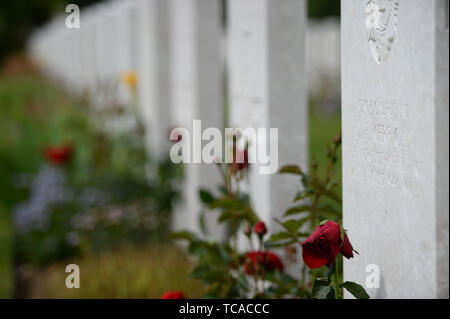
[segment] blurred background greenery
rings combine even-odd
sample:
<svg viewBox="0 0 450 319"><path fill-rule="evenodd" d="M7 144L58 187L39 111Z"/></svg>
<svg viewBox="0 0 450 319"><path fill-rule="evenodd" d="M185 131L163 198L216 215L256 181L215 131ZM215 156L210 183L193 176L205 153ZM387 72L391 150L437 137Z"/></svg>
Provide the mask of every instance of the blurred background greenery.
<svg viewBox="0 0 450 319"><path fill-rule="evenodd" d="M100 0L79 0L75 1L67 0L2 0L0 4L0 62L11 53L22 50L25 44L28 35L32 30L48 21L55 12L62 13L67 5L74 2L82 8L94 3L100 2ZM340 15L340 1L336 0L308 0L308 16L312 18L321 18Z"/></svg>
<svg viewBox="0 0 450 319"><path fill-rule="evenodd" d="M132 131L111 135L101 129L105 121L127 115L127 111L118 107L111 115L93 114L83 97L70 96L57 85L42 77L29 62L23 51L27 36L34 28L45 23L56 12L64 12L64 6L74 1L56 0L0 1L0 266L0 298L20 297L157 298L168 288L182 290L190 297L202 296L202 284L189 278L190 262L179 249L166 243L171 207L178 197L177 189L173 186L182 173L167 161L155 161L144 147L142 129L138 122ZM51 225L46 228L33 227L25 231L17 230L15 217L20 207L25 215L38 196L32 186L40 183L39 176L46 183L53 173L63 178L73 196L53 203L51 198L46 211ZM340 130L340 112L322 113L315 107L310 107L310 158L319 161L319 172L325 157L325 147ZM67 166L51 171L45 156L45 147L68 143L73 146L73 158ZM308 17L320 18L339 15L340 1L308 0ZM83 282L90 283L82 290L65 290L65 264L75 262L88 271L82 272ZM87 190L104 195L108 198L83 207L82 193ZM75 2L82 7L99 1L95 0L80 0ZM151 180L144 179L149 169L156 172ZM125 219L120 212L126 212L132 219ZM65 212L64 218L58 218L61 209ZM317 101L310 101L310 105L316 105ZM88 215L95 219L82 219Z"/></svg>

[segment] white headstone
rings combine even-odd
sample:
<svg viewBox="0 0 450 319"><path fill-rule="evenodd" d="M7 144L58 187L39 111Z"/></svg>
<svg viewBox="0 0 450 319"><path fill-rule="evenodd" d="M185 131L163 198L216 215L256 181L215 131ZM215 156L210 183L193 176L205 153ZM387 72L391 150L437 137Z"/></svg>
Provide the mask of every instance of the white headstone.
<svg viewBox="0 0 450 319"><path fill-rule="evenodd" d="M137 72L138 60L137 62L138 52L138 41L137 37L138 31L137 26L137 18L138 14L136 2L132 0L119 0L116 5L117 5L116 10L114 35L115 39L115 44L117 52L117 58L116 65L117 69L118 92L118 102L124 105L129 105L129 103L133 103L130 88L123 83L121 79L127 74Z"/></svg>
<svg viewBox="0 0 450 319"><path fill-rule="evenodd" d="M96 6L98 19L95 31L95 36L97 45L95 62L97 67L97 81L98 88L95 96L94 107L101 108L108 104L112 101L116 101L119 75L117 64L118 58L118 54L116 33L117 27L116 11L117 1L111 1L109 2L101 3Z"/></svg>
<svg viewBox="0 0 450 319"><path fill-rule="evenodd" d="M167 156L169 143L168 134L169 130L170 100L169 89L170 85L169 42L169 2L157 0L139 0L138 33L139 38L138 59L138 89L139 103L144 123L145 121L147 136L147 142L149 149L156 157Z"/></svg>
<svg viewBox="0 0 450 319"><path fill-rule="evenodd" d="M305 1L293 0L272 1L268 0L231 0L228 13L229 21L228 55L229 59L229 78L231 126L242 128L265 128L269 138L269 128L278 128L278 167L288 164L300 164L303 169L307 171L308 155L308 113L305 84L305 46L306 8ZM260 163L251 163L250 167L248 187L253 207L257 213L267 224L272 232L276 226L274 218L280 218L291 205L300 184L298 178L278 174L264 175L259 172ZM252 148L256 147L256 141L250 141L250 155Z"/></svg>
<svg viewBox="0 0 450 319"><path fill-rule="evenodd" d="M170 119L171 127L185 127L191 132L191 145L193 137L193 120L201 120L202 129L211 127L221 128L223 115L222 70L220 48L222 36L220 9L220 4L218 0L170 0L170 24L171 92L171 102ZM221 177L214 164L203 164L194 163L185 165L185 181L181 188L183 192L183 201L175 212L174 229L188 229L199 232L199 215L202 208L200 204L198 192L201 187L216 189ZM215 235L220 235L220 228L214 223L217 216L209 215L207 222L210 231Z"/></svg>
<svg viewBox="0 0 450 319"><path fill-rule="evenodd" d="M360 255L344 262L344 279L366 285L372 298L449 298L448 242L449 238L449 93L448 88L449 82L448 1L442 0L423 1L419 0L352 1L346 0L341 5L342 41L342 109L343 146L343 220L351 242ZM375 279L379 269L379 282Z"/></svg>
<svg viewBox="0 0 450 319"><path fill-rule="evenodd" d="M83 83L83 89L90 97L96 93L97 87L97 73L96 52L98 44L95 37L97 25L97 15L98 11L93 7L82 11L83 17L83 22L80 26L79 32L81 33L81 60L82 64L80 67L82 71Z"/></svg>

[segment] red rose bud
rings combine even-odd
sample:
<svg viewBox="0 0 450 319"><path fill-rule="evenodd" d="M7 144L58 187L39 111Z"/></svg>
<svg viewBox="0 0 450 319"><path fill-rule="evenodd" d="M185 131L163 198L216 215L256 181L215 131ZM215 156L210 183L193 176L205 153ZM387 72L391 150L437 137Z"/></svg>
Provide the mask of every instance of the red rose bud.
<svg viewBox="0 0 450 319"><path fill-rule="evenodd" d="M339 252L347 258L353 258L353 249L346 234L345 235L343 243L340 235L340 225L332 221L328 221L322 225L319 225L310 237L309 237L301 244L303 249L302 256L305 263L309 268L319 268L323 265L330 266L335 260Z"/></svg>
<svg viewBox="0 0 450 319"><path fill-rule="evenodd" d="M169 136L170 142L175 143L180 142L182 139L182 135L180 131L176 128L169 130Z"/></svg>
<svg viewBox="0 0 450 319"><path fill-rule="evenodd" d="M252 226L250 224L246 224L245 229L244 227L244 232L246 236L250 237L252 233Z"/></svg>
<svg viewBox="0 0 450 319"><path fill-rule="evenodd" d="M265 223L263 221L259 221L255 224L254 229L255 233L261 238L262 237L267 233L267 229Z"/></svg>
<svg viewBox="0 0 450 319"><path fill-rule="evenodd" d="M232 174L234 174L239 171L243 171L249 166L248 157L248 150L246 149L244 150L238 150L237 149L236 154L233 158L233 162L231 166L231 170Z"/></svg>
<svg viewBox="0 0 450 319"><path fill-rule="evenodd" d="M281 271L283 270L284 266L280 258L275 254L269 251L266 251L266 268L268 271L272 271L276 269L280 270Z"/></svg>
<svg viewBox="0 0 450 319"><path fill-rule="evenodd" d="M164 292L160 299L186 299L186 298L183 293L184 292L178 291L168 291Z"/></svg>
<svg viewBox="0 0 450 319"><path fill-rule="evenodd" d="M259 273L262 267L263 267L263 263L265 259L265 256L263 252L255 251L257 252L248 252L244 257L244 268L245 272L249 275L254 275L255 273Z"/></svg>
<svg viewBox="0 0 450 319"><path fill-rule="evenodd" d="M61 165L66 164L70 159L72 155L73 151L73 147L71 144L67 144L62 146L57 146L47 147L44 152L45 157L49 162L54 164Z"/></svg>
<svg viewBox="0 0 450 319"><path fill-rule="evenodd" d="M333 140L336 145L340 145L342 141L341 135L340 134L336 136L333 138Z"/></svg>
<svg viewBox="0 0 450 319"><path fill-rule="evenodd" d="M245 272L249 275L253 275L261 272L262 270L270 272L276 269L283 271L284 266L280 258L275 254L269 251L264 252L258 251L253 251L247 253L244 257L244 268Z"/></svg>

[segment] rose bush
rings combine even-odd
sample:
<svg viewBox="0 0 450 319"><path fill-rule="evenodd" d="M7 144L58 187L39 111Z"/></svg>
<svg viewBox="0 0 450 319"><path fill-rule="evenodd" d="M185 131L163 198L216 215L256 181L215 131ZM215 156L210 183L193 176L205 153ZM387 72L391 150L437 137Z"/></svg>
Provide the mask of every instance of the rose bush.
<svg viewBox="0 0 450 319"><path fill-rule="evenodd" d="M336 222L330 221L326 221L326 222L318 226L311 236L302 242L302 255L304 261L309 268L319 268L324 265L329 266L336 260L339 252L347 258L353 258L353 250L347 235L344 232L344 238L342 241L340 226Z"/></svg>
<svg viewBox="0 0 450 319"><path fill-rule="evenodd" d="M294 199L295 205L286 211L283 220L276 219L282 230L267 237L268 230L265 223L261 221L251 207L248 195L241 192L239 186L250 169L246 155L247 145L244 150L236 149L237 141L233 143L233 162L229 164L218 164L224 184L220 189L221 196L217 196L205 189L200 190L200 198L210 211L219 210L219 223L226 223L231 231L230 237L223 242L211 241L186 231L174 233L172 237L189 241L189 251L197 256L197 265L192 274L193 278L202 279L206 285L210 286L210 290L206 297L251 298L343 298L342 289L346 289L358 298L369 298L363 289L359 284L348 282L341 283L342 256L349 258L353 257L353 248L344 229L341 225L341 199L336 190L338 184L334 179L338 150L341 143L341 136L337 135L333 140L332 146L327 146L325 176L319 176L317 161L312 161L310 175L296 165L288 165L280 168L280 174L292 174L300 178L302 188ZM292 276L286 269L299 262L295 255L299 251L294 247L301 247L303 260L302 271ZM243 235L247 238L250 250L246 251L238 248L238 238ZM284 259L271 249L284 249L286 255ZM245 161L238 166L235 154L239 154Z"/></svg>
<svg viewBox="0 0 450 319"><path fill-rule="evenodd" d="M38 98L29 102L23 101L24 109L19 105L13 106L22 122L16 124L18 133L10 138L10 145L3 144L8 151L0 154L8 154L7 163L15 163L8 170L8 176L3 175L5 181L1 186L11 184L13 188L7 193L17 195L10 203L15 230L15 245L17 264L28 264L39 266L85 254L97 253L124 245L141 245L165 240L169 231L171 210L178 197L177 181L181 178L180 167L175 166L168 157L159 159L153 157L146 147L145 132L133 105L105 105L105 112L100 113L88 107L82 99L68 98L61 92L52 90L42 96L52 96L55 100L51 103L46 99ZM110 134L107 123L120 121L125 115L137 124ZM37 91L50 89L40 84L25 96L35 97ZM16 145L23 146L24 151L16 154L12 151ZM150 178L147 173L150 169L153 173Z"/></svg>

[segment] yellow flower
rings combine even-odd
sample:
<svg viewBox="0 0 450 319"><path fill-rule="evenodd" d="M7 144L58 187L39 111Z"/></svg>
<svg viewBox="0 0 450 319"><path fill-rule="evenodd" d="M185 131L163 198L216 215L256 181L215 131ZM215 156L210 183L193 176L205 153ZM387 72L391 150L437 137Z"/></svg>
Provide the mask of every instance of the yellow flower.
<svg viewBox="0 0 450 319"><path fill-rule="evenodd" d="M133 90L136 89L137 83L137 76L135 72L129 71L130 72L126 72L122 73L120 80L121 80L121 83Z"/></svg>

